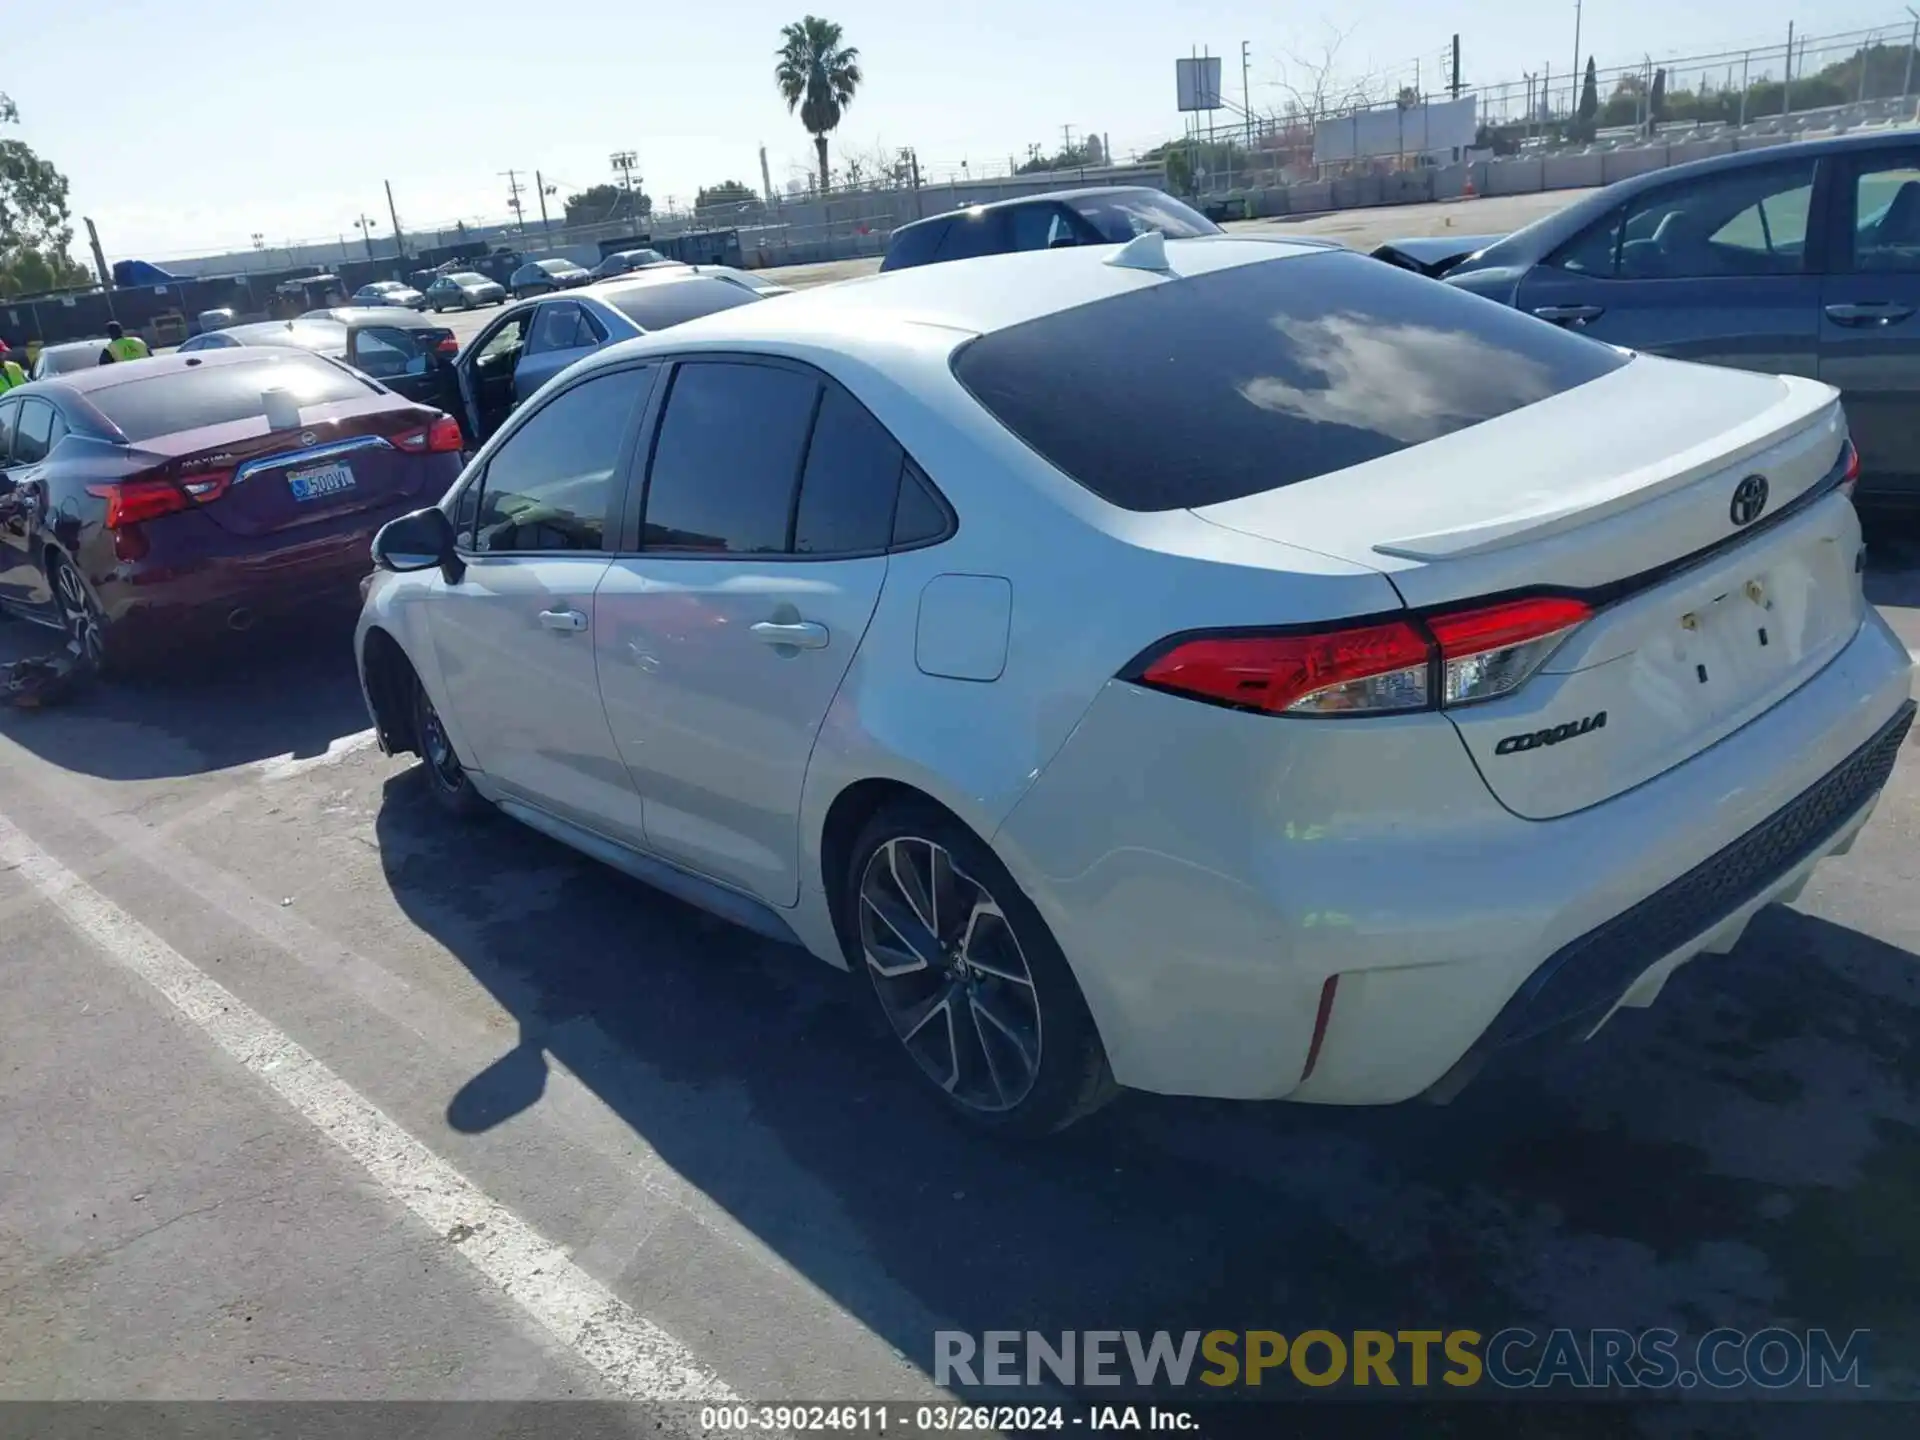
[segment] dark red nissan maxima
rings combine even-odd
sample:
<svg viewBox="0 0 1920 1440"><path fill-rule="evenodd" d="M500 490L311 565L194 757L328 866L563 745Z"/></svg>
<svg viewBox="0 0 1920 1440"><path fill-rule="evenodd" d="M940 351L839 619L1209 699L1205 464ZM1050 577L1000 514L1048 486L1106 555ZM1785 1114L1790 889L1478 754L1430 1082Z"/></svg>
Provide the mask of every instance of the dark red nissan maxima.
<svg viewBox="0 0 1920 1440"><path fill-rule="evenodd" d="M437 501L461 470L461 436L455 420L327 359L290 350L240 348L98 366L20 387L0 397L0 606L75 634L110 669L124 669L260 621L354 603L374 532L389 519Z"/></svg>

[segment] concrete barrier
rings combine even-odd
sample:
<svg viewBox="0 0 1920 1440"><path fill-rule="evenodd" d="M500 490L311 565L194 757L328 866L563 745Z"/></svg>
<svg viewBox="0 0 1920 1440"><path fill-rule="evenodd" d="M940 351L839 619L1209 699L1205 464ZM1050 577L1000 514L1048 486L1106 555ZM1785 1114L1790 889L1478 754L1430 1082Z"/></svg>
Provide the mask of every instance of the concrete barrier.
<svg viewBox="0 0 1920 1440"><path fill-rule="evenodd" d="M1611 184L1623 179L1666 168L1668 161L1668 147L1661 145L1650 145L1645 147L1604 152L1603 158L1603 183Z"/></svg>
<svg viewBox="0 0 1920 1440"><path fill-rule="evenodd" d="M1486 164L1485 194L1502 196L1537 193L1543 188L1543 161L1538 158L1495 160Z"/></svg>
<svg viewBox="0 0 1920 1440"><path fill-rule="evenodd" d="M1290 213L1301 214L1325 211L1333 208L1333 184L1328 181L1312 181L1290 187L1288 201Z"/></svg>
<svg viewBox="0 0 1920 1440"><path fill-rule="evenodd" d="M1335 178L1332 183L1331 205L1336 209L1361 208L1383 204L1384 190L1381 177L1375 173Z"/></svg>
<svg viewBox="0 0 1920 1440"><path fill-rule="evenodd" d="M1712 157L1734 153L1735 143L1731 137L1711 139L1694 140L1673 144L1668 147L1669 163L1675 165Z"/></svg>
<svg viewBox="0 0 1920 1440"><path fill-rule="evenodd" d="M1565 189L1598 187L1604 183L1604 155L1598 152L1543 156L1542 189Z"/></svg>
<svg viewBox="0 0 1920 1440"><path fill-rule="evenodd" d="M1263 188L1253 193L1253 204L1255 214L1262 218L1284 216L1290 213L1289 187L1280 186Z"/></svg>
<svg viewBox="0 0 1920 1440"><path fill-rule="evenodd" d="M1383 204L1406 204L1427 202L1433 198L1432 185L1432 171L1423 169L1391 172L1383 178Z"/></svg>
<svg viewBox="0 0 1920 1440"><path fill-rule="evenodd" d="M1797 141L1800 137L1793 133L1760 134L1738 137L1734 143L1739 152L1767 148Z"/></svg>
<svg viewBox="0 0 1920 1440"><path fill-rule="evenodd" d="M1436 168L1432 173L1432 192L1434 200L1444 200L1458 198L1464 194L1469 167L1463 163Z"/></svg>

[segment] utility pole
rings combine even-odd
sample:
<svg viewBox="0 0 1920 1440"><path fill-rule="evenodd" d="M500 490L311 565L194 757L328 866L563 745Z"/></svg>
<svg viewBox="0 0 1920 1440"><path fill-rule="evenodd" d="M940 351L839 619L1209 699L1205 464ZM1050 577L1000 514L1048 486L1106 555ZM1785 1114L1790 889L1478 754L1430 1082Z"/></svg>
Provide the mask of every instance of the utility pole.
<svg viewBox="0 0 1920 1440"><path fill-rule="evenodd" d="M551 189L545 185L541 172L536 169L536 193L538 198L543 228L543 234L550 244L551 238L551 229L546 202L546 197Z"/></svg>
<svg viewBox="0 0 1920 1440"><path fill-rule="evenodd" d="M771 208L775 203L773 188L771 184L766 148L763 143L759 148L759 157L763 183L763 191L767 205Z"/></svg>
<svg viewBox="0 0 1920 1440"><path fill-rule="evenodd" d="M633 179L633 172L637 165L637 153L629 150L612 153L609 158L612 169L623 176L628 202L628 219L630 224L637 224L638 217L634 198Z"/></svg>
<svg viewBox="0 0 1920 1440"><path fill-rule="evenodd" d="M372 231L378 224L361 212L356 221L356 227L361 231L369 262L375 259L372 243Z"/></svg>
<svg viewBox="0 0 1920 1440"><path fill-rule="evenodd" d="M1910 6L1906 6L1907 13L1915 20L1906 60L1901 97L1904 101L1908 96L1911 89L1915 50L1920 47L1920 11L1916 11Z"/></svg>
<svg viewBox="0 0 1920 1440"><path fill-rule="evenodd" d="M516 224L523 226L523 208L519 197L523 187L517 179L517 171L510 169L500 173L509 179L510 192L509 207L516 217Z"/></svg>
<svg viewBox="0 0 1920 1440"><path fill-rule="evenodd" d="M1866 42L1862 45L1860 53L1861 63L1857 102L1864 105L1867 97L1867 79L1870 56L1877 43L1877 36L1869 32Z"/></svg>
<svg viewBox="0 0 1920 1440"><path fill-rule="evenodd" d="M1451 45L1451 77L1450 92L1452 98L1458 99L1463 86L1461 76L1461 55L1460 38L1457 33L1452 36Z"/></svg>
<svg viewBox="0 0 1920 1440"><path fill-rule="evenodd" d="M1744 126L1747 119L1747 109L1749 90L1750 52L1743 52L1739 107L1738 124ZM1909 75L1911 71L1911 51L1909 61ZM1920 31L1920 23L1915 28Z"/></svg>
<svg viewBox="0 0 1920 1440"><path fill-rule="evenodd" d="M1793 65L1794 23L1789 21L1783 87L1783 117L1791 112L1790 99Z"/></svg>
<svg viewBox="0 0 1920 1440"><path fill-rule="evenodd" d="M1572 98L1569 111L1570 119L1577 116L1582 73L1580 52L1581 42L1582 0L1575 0L1576 18L1574 40L1573 68L1570 72L1573 78Z"/></svg>
<svg viewBox="0 0 1920 1440"><path fill-rule="evenodd" d="M1250 104L1249 74L1250 70L1250 43L1243 40L1242 48L1243 96L1243 109L1245 121L1246 146L1250 157L1254 147L1253 126L1253 117ZM1113 159L1109 153L1107 160L1110 165Z"/></svg>
<svg viewBox="0 0 1920 1440"><path fill-rule="evenodd" d="M397 257L405 260L404 236L397 215L391 184L388 180L385 185L388 200Z"/></svg>
<svg viewBox="0 0 1920 1440"><path fill-rule="evenodd" d="M113 283L110 269L107 263L95 223L90 217L83 217L88 234L90 247L102 287L111 291Z"/></svg>

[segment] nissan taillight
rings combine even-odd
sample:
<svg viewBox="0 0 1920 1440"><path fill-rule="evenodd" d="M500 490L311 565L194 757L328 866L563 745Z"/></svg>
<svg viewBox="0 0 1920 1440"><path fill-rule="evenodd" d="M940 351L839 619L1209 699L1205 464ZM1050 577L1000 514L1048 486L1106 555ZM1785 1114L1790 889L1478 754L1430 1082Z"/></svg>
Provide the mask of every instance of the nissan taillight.
<svg viewBox="0 0 1920 1440"><path fill-rule="evenodd" d="M394 436L391 443L406 453L457 453L463 449L464 441L457 422L450 416L442 414L428 425L408 430Z"/></svg>
<svg viewBox="0 0 1920 1440"><path fill-rule="evenodd" d="M1519 688L1593 611L1584 601L1566 597L1536 597L1478 607L1367 624L1282 633L1200 635L1173 641L1126 676L1152 688L1233 707L1274 714L1327 717L1388 714L1463 706L1507 694Z"/></svg>
<svg viewBox="0 0 1920 1440"><path fill-rule="evenodd" d="M1839 464L1841 469L1841 477L1838 487L1840 491L1850 497L1854 494L1861 472L1861 462L1857 448L1850 438L1844 442Z"/></svg>
<svg viewBox="0 0 1920 1440"><path fill-rule="evenodd" d="M87 494L106 501L105 529L116 531L131 525L187 510L194 502L185 489L171 481L159 479L136 479L117 482L88 485Z"/></svg>

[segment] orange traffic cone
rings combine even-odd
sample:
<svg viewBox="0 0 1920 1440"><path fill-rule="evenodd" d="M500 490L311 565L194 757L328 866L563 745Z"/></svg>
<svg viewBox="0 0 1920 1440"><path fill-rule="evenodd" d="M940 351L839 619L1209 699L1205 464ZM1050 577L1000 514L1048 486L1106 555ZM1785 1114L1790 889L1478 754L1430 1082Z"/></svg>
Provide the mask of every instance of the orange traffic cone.
<svg viewBox="0 0 1920 1440"><path fill-rule="evenodd" d="M1477 192L1474 182L1472 166L1470 162L1467 167L1464 185L1461 198L1477 198Z"/></svg>

